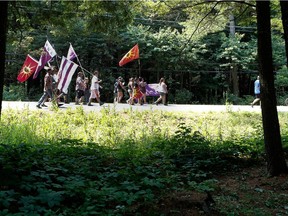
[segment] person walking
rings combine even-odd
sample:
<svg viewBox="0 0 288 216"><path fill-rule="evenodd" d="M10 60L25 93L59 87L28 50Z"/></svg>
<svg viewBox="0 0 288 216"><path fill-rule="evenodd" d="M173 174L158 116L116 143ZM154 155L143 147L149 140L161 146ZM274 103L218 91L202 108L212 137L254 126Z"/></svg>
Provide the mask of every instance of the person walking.
<svg viewBox="0 0 288 216"><path fill-rule="evenodd" d="M167 99L166 97L168 92L166 83L165 82L165 78L161 78L159 82L159 89L158 91L160 94L159 98L158 98L154 104L158 105L160 102L161 100L163 104L167 106L166 99Z"/></svg>
<svg viewBox="0 0 288 216"><path fill-rule="evenodd" d="M89 78L87 77L85 77L84 81L85 85L84 96L84 100L83 104L86 105L89 101L90 93L90 89Z"/></svg>
<svg viewBox="0 0 288 216"><path fill-rule="evenodd" d="M120 103L121 103L122 99L124 96L124 91L126 91L125 86L124 88L125 83L123 78L122 77L118 77L117 88L117 102Z"/></svg>
<svg viewBox="0 0 288 216"><path fill-rule="evenodd" d="M100 106L102 106L104 103L100 101L100 93L99 89L100 87L99 83L100 83L103 81L98 78L99 74L98 70L94 71L93 76L91 81L91 85L90 89L91 91L89 100L88 105L88 106L92 106L92 99L96 98L96 99Z"/></svg>
<svg viewBox="0 0 288 216"><path fill-rule="evenodd" d="M134 81L134 78L131 77L129 80L128 85L127 83L127 87L128 91L127 89L129 95L129 99L126 101L128 104L132 104L133 96Z"/></svg>
<svg viewBox="0 0 288 216"><path fill-rule="evenodd" d="M255 82L254 83L254 90L255 98L253 102L251 103L252 109L253 107L256 103L260 102L260 79L259 81L260 77L258 75L257 78Z"/></svg>
<svg viewBox="0 0 288 216"><path fill-rule="evenodd" d="M41 109L42 105L44 107L48 107L44 104L48 97L50 97L52 101L53 97L53 76L52 78L53 72L53 68L49 67L44 78L44 90L43 94L37 103L36 107L40 109Z"/></svg>
<svg viewBox="0 0 288 216"><path fill-rule="evenodd" d="M80 71L78 74L76 81L76 87L75 91L76 89L75 105L79 105L82 101L83 102L84 97L85 85L84 76L83 72Z"/></svg>
<svg viewBox="0 0 288 216"><path fill-rule="evenodd" d="M139 84L140 90L143 96L142 97L143 101L141 103L147 104L145 103L147 103L146 98L146 88L147 84L142 77L139 77Z"/></svg>

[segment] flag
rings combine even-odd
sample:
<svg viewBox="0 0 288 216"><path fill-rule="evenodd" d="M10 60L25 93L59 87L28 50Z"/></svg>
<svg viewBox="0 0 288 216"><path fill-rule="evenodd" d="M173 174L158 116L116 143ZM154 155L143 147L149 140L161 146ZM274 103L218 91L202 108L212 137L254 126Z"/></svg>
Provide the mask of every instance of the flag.
<svg viewBox="0 0 288 216"><path fill-rule="evenodd" d="M160 95L159 91L158 93L159 83L154 83L156 84L147 84L146 87L146 96L160 96Z"/></svg>
<svg viewBox="0 0 288 216"><path fill-rule="evenodd" d="M61 92L65 92L63 93L67 94L69 85L71 81L72 77L76 70L78 66L78 65L73 62L69 60L63 56L62 59L60 67L58 74L58 84L57 89L61 90L59 91Z"/></svg>
<svg viewBox="0 0 288 216"><path fill-rule="evenodd" d="M72 61L73 59L77 57L77 55L75 51L74 50L74 49L70 43L69 51L68 49L67 59Z"/></svg>
<svg viewBox="0 0 288 216"><path fill-rule="evenodd" d="M45 64L51 60L56 54L56 52L48 40L47 40L44 46L42 54L41 54L39 62L36 70L33 76L33 79L37 78L38 75L40 71L44 68Z"/></svg>
<svg viewBox="0 0 288 216"><path fill-rule="evenodd" d="M25 82L35 71L38 65L38 61L36 60L28 54L24 63L17 78L18 81L21 82Z"/></svg>
<svg viewBox="0 0 288 216"><path fill-rule="evenodd" d="M122 66L127 63L131 61L139 58L139 48L137 43L121 60L120 59L119 66Z"/></svg>

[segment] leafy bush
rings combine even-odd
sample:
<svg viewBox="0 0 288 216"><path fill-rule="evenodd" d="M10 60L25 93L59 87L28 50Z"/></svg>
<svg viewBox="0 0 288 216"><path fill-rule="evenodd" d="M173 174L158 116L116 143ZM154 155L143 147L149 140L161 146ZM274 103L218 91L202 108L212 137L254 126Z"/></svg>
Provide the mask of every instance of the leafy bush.
<svg viewBox="0 0 288 216"><path fill-rule="evenodd" d="M27 100L27 96L25 87L22 85L12 85L8 86L4 86L3 93L3 100L10 101L22 101Z"/></svg>
<svg viewBox="0 0 288 216"><path fill-rule="evenodd" d="M106 108L97 113L93 112L85 113L81 106L74 110L47 112L41 110L34 112L27 110L18 111L12 110L3 110L0 129L0 136L2 143L0 147L0 215L124 215L151 214L154 204L166 193L183 190L214 191L215 186L214 175L242 166L248 165L251 160L255 161L261 157L263 150L263 132L261 128L261 116L257 113L235 113L231 112L198 114L192 113L173 113L157 111L150 111L140 112L129 110L118 112L113 108ZM287 121L287 116L281 115L280 122L282 126ZM287 129L283 126L284 134Z"/></svg>
<svg viewBox="0 0 288 216"><path fill-rule="evenodd" d="M178 90L177 89L174 97L175 103L180 104L188 104L192 103L192 101L193 93L188 90L184 88L185 89Z"/></svg>

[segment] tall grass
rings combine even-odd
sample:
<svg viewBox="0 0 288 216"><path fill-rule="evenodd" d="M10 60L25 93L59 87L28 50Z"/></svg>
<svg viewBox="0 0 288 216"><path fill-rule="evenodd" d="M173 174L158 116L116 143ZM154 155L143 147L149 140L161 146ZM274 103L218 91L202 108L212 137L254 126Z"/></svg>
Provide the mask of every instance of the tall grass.
<svg viewBox="0 0 288 216"><path fill-rule="evenodd" d="M164 194L170 191L179 191L192 188L202 190L213 191L213 176L218 172L224 172L241 165L246 161L256 160L262 157L264 150L261 116L259 113L234 112L184 113L156 111L148 111L140 112L129 109L122 111L117 111L113 108L105 108L98 112L85 112L81 106L75 110L69 109L64 111L57 109L51 111L11 110L3 110L1 119L0 132L0 215L48 215L140 215L144 210L147 215L152 215L154 203ZM287 125L288 115L280 112L279 117L283 139L283 145L287 150Z"/></svg>
<svg viewBox="0 0 288 216"><path fill-rule="evenodd" d="M145 146L153 140L161 139L166 140L174 136L180 124L185 124L185 127L191 128L192 132L197 131L203 136L210 141L216 143L220 141L234 141L238 139L257 140L263 136L261 121L261 116L257 113L232 113L228 112L218 113L172 113L160 111L147 111L141 112L129 110L118 112L111 108L102 109L100 113L92 112L84 112L83 107L79 107L75 110L58 111L50 112L40 111L32 112L28 109L17 111L11 109L2 111L2 120L0 128L1 132L1 139L3 143L16 144L22 143L31 144L52 143L56 144L62 139L73 139L78 140L82 143L89 142L93 142L105 146L116 148L124 141L132 141ZM283 119L286 116L282 115Z"/></svg>

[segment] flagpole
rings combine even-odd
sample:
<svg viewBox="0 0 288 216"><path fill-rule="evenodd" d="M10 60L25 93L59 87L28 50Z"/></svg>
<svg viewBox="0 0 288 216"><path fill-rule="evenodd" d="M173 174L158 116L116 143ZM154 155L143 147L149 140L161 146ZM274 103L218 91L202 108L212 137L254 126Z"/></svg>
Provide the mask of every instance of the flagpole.
<svg viewBox="0 0 288 216"><path fill-rule="evenodd" d="M94 75L92 73L82 67L82 66L77 54L76 55L77 62L78 62L80 67L83 72L84 78L86 77L84 71L88 72L89 74ZM71 44L70 42L70 46L73 46Z"/></svg>
<svg viewBox="0 0 288 216"><path fill-rule="evenodd" d="M141 76L141 74L140 67L141 69L140 64L140 57L138 60L139 72L138 70L139 76L140 78Z"/></svg>
<svg viewBox="0 0 288 216"><path fill-rule="evenodd" d="M93 73L92 73L86 69L84 68L79 64L81 68L81 69L85 71L91 75L93 75Z"/></svg>

